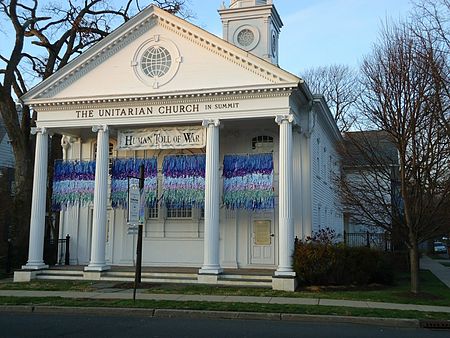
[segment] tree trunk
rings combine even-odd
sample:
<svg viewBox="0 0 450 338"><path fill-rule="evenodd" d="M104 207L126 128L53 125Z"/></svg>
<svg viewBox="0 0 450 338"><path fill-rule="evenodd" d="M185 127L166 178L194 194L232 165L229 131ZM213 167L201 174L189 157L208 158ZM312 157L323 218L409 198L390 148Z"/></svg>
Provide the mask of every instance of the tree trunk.
<svg viewBox="0 0 450 338"><path fill-rule="evenodd" d="M411 245L409 249L410 262L411 286L411 292L415 294L419 294L419 255L418 246L416 242L415 244Z"/></svg>
<svg viewBox="0 0 450 338"><path fill-rule="evenodd" d="M28 151L27 154L22 156L16 156L15 179L15 189L12 224L13 230L14 260L14 264L17 268L26 263L28 251L29 237L29 231L31 212L32 189L33 179L33 168L31 155Z"/></svg>

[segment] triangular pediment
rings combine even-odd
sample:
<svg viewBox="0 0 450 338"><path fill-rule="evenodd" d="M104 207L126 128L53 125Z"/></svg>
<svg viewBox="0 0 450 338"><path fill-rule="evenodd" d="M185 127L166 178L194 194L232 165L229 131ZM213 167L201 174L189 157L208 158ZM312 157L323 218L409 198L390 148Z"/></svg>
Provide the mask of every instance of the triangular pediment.
<svg viewBox="0 0 450 338"><path fill-rule="evenodd" d="M136 97L162 95L173 93L228 89L236 89L252 87L291 86L297 84L301 81L298 77L227 42L211 34L186 21L164 11L154 6L150 6L141 12L101 41L27 93L22 98L26 104L57 101L68 101L84 99L102 99L126 97Z"/></svg>

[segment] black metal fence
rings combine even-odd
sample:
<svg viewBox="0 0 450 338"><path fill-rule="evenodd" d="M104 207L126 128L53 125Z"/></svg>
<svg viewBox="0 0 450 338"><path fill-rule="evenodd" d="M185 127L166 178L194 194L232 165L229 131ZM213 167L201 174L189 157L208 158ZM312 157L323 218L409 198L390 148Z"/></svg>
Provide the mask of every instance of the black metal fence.
<svg viewBox="0 0 450 338"><path fill-rule="evenodd" d="M44 262L49 265L56 265L56 264L60 265L64 264L65 265L70 265L70 236L67 234L66 238L60 239L50 239L45 241L44 248Z"/></svg>
<svg viewBox="0 0 450 338"><path fill-rule="evenodd" d="M344 231L344 243L349 246L363 246L377 249L387 251L391 251L391 242L390 237L388 233L372 233L368 231L367 232L353 233L349 233Z"/></svg>

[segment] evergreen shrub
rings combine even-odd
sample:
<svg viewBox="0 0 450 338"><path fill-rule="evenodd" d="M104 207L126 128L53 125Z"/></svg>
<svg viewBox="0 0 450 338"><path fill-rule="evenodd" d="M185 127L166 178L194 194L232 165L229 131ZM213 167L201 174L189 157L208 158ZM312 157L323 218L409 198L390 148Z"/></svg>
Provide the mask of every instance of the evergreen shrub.
<svg viewBox="0 0 450 338"><path fill-rule="evenodd" d="M301 285L366 285L374 283L381 284L392 284L394 276L394 268L390 254L364 247L348 247L340 243L335 242L335 234L333 230L327 228L320 231L313 236L305 241L297 241L293 257L294 270Z"/></svg>

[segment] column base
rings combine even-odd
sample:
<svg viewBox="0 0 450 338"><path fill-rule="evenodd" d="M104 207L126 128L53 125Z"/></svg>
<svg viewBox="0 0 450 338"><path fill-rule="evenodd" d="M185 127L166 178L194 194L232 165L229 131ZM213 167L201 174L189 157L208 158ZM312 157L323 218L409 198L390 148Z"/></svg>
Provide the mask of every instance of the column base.
<svg viewBox="0 0 450 338"><path fill-rule="evenodd" d="M29 270L18 270L14 272L13 282L29 282L34 279L35 279L37 274L38 274L38 271L34 270L33 271Z"/></svg>
<svg viewBox="0 0 450 338"><path fill-rule="evenodd" d="M218 275L223 273L223 269L219 266L209 266L205 267L202 267L198 272L199 275Z"/></svg>
<svg viewBox="0 0 450 338"><path fill-rule="evenodd" d="M296 276L296 273L290 269L277 269L274 274L274 276L278 277L282 277L291 278Z"/></svg>
<svg viewBox="0 0 450 338"><path fill-rule="evenodd" d="M272 279L272 288L273 290L294 292L296 290L298 283L297 284L297 279L294 277L283 277L273 276Z"/></svg>
<svg viewBox="0 0 450 338"><path fill-rule="evenodd" d="M218 284L218 276L220 275L214 274L198 274L197 278L197 282L200 284L214 284L214 285Z"/></svg>
<svg viewBox="0 0 450 338"><path fill-rule="evenodd" d="M43 262L34 262L30 263L26 263L28 264L22 266L21 269L24 270L40 270L45 269L49 267L49 265L47 265Z"/></svg>
<svg viewBox="0 0 450 338"><path fill-rule="evenodd" d="M90 264L84 268L84 271L89 272L100 272L107 271L111 269L111 267L105 264Z"/></svg>

